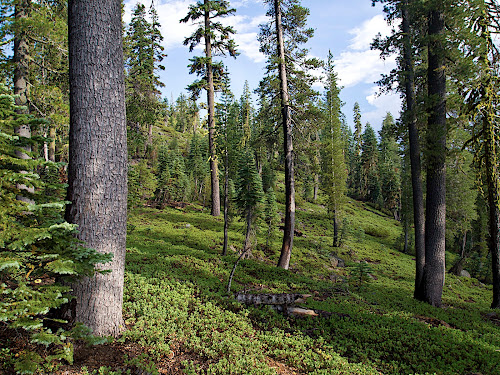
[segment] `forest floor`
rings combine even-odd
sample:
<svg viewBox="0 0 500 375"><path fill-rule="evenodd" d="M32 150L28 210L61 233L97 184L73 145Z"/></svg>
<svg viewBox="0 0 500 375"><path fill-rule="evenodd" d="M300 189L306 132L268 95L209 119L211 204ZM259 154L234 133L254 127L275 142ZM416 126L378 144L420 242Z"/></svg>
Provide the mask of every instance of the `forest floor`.
<svg viewBox="0 0 500 375"><path fill-rule="evenodd" d="M75 364L62 366L54 373L87 375L150 374L326 374L500 374L500 316L490 309L491 288L475 279L447 275L443 296L444 308L435 308L413 299L414 257L399 251L402 228L394 219L363 203L350 200L344 212L344 223L349 226L341 248L332 248L332 225L323 206L301 201L297 207L296 228L302 235L295 238L290 270L276 269L282 232L278 230L269 238L265 229L258 231L251 257L240 262L234 277L232 290L250 293L302 293L311 295L301 307L328 313L315 317L295 317L285 315L266 306L247 306L237 302L226 291L229 274L244 240L243 222L234 221L229 232L230 249L228 256L221 256L223 219L211 217L209 211L195 205L159 210L152 208L139 208L130 211L129 218L124 306L124 316L127 329L121 337L110 344L91 347L75 344ZM455 256L447 253L447 264L450 268ZM344 268L336 259L345 260Z"/></svg>

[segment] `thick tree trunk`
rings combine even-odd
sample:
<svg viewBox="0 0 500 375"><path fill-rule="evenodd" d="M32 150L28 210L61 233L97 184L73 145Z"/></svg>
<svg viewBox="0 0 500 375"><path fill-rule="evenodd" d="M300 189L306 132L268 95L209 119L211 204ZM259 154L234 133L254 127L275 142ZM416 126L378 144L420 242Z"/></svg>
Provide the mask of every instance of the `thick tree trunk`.
<svg viewBox="0 0 500 375"><path fill-rule="evenodd" d="M20 114L29 114L28 107L28 47L24 30L21 28L16 31L14 42L13 56L14 66L14 83L15 105L23 107L15 111ZM30 0L20 0L15 7L15 17L16 23L20 24L27 15L30 4ZM34 189L20 183L17 188L22 191L27 192L26 196L19 194L16 198L27 203L35 203L28 196L34 193ZM16 136L27 138L31 138L31 130L29 124L24 123L14 129ZM27 145L23 147L25 152L18 150L15 151L16 156L21 159L30 159L29 153L32 151L31 146Z"/></svg>
<svg viewBox="0 0 500 375"><path fill-rule="evenodd" d="M442 9L437 8L430 10L429 19L428 76L428 99L430 103L427 136L427 185L426 208L425 243L425 262L423 282L424 288L424 300L434 306L441 306L442 291L445 279L445 224L446 204L445 200L446 186L446 167L445 163L446 155L446 86L445 55L443 35L444 29L444 17Z"/></svg>
<svg viewBox="0 0 500 375"><path fill-rule="evenodd" d="M121 0L70 0L68 7L70 79L70 147L68 200L72 202L66 212L66 220L79 226L78 237L89 247L103 253L112 253L112 261L100 267L112 272L83 279L73 286L76 303L75 320L82 322L91 328L96 335L118 335L123 329L122 309L126 236L127 202L127 149L121 13Z"/></svg>
<svg viewBox="0 0 500 375"><path fill-rule="evenodd" d="M408 6L410 0L404 0L402 4L402 23L404 39L403 55L404 65L404 69L406 74L405 87L405 92L407 111L405 118L407 122L409 133L409 141L413 203L414 214L415 236L416 270L414 296L416 299L423 300L423 287L422 283L425 260L425 226L424 203L421 174L420 145L416 121L415 79L414 66L412 55L411 42L411 36Z"/></svg>
<svg viewBox="0 0 500 375"><path fill-rule="evenodd" d="M277 266L288 270L293 244L295 220L295 197L294 174L293 146L292 137L292 125L288 91L283 34L283 30L281 20L281 11L280 0L274 0L277 40L277 44L279 59L279 71L282 112L284 141L285 169L285 215L284 232L281 253Z"/></svg>
<svg viewBox="0 0 500 375"><path fill-rule="evenodd" d="M207 94L208 115L209 145L210 164L211 182L211 197L212 201L211 212L212 216L220 216L220 196L217 161L214 142L215 134L215 120L214 87L212 59L212 52L211 39L208 31L210 28L210 17L208 5L209 0L204 0L205 7L205 29L207 33L205 35L205 52L207 60L206 68L208 85Z"/></svg>

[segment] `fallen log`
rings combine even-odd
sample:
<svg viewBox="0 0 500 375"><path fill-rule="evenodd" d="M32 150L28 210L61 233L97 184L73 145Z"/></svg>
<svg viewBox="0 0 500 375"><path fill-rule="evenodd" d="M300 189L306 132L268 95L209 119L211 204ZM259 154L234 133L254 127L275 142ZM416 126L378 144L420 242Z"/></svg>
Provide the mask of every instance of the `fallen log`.
<svg viewBox="0 0 500 375"><path fill-rule="evenodd" d="M312 296L305 294L286 293L278 294L257 294L235 293L234 296L237 301L249 305L291 305L297 303L304 303L307 298Z"/></svg>

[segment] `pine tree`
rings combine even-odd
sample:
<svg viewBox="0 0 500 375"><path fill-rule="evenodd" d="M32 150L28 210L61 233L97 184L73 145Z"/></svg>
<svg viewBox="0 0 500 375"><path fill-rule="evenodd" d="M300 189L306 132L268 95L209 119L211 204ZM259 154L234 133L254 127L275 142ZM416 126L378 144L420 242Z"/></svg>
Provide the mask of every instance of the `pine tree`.
<svg viewBox="0 0 500 375"><path fill-rule="evenodd" d="M362 137L361 158L360 157L361 165L361 197L364 199L376 204L380 204L380 185L378 173L378 142L374 131L370 124L367 123Z"/></svg>
<svg viewBox="0 0 500 375"><path fill-rule="evenodd" d="M337 75L334 70L333 55L329 52L326 68L326 91L323 105L324 123L321 136L321 182L322 188L327 197L327 207L329 212L332 216L334 232L333 237L333 247L339 246L338 229L339 217L345 197L347 176L344 155L344 145L341 130L341 109L342 103L339 97L340 90L337 84Z"/></svg>
<svg viewBox="0 0 500 375"><path fill-rule="evenodd" d="M378 172L380 179L381 196L383 203L383 207L393 213L395 219L399 221L401 187L400 176L401 159L399 155L399 146L395 139L396 127L394 120L391 114L387 113L386 117L384 118L381 131L379 132L380 136L379 153Z"/></svg>
<svg viewBox="0 0 500 375"><path fill-rule="evenodd" d="M211 179L211 191L212 205L211 214L214 216L220 216L220 201L218 171L216 153L214 141L215 135L215 106L214 97L215 87L214 76L218 77L219 83L222 78L222 65L214 63L212 57L220 54L235 57L238 55L234 41L230 36L236 32L229 26L224 26L218 21L213 20L222 17L226 17L234 14L235 9L229 7L229 2L224 0L205 0L196 2L196 5L190 5L188 15L180 21L185 23L189 21L197 22L199 26L197 30L189 37L185 39L184 45L189 45L190 53L200 42L203 37L205 44L205 56L192 58L191 72L203 76L202 80L197 81L193 84L189 88L196 93L203 89L207 92L209 147ZM214 68L220 72L218 75L214 74Z"/></svg>
<svg viewBox="0 0 500 375"><path fill-rule="evenodd" d="M312 84L315 80L311 74L311 70L319 67L320 63L317 59L311 59L307 57L308 51L301 47L314 33L313 29L305 27L309 10L301 6L299 0L265 0L269 6L267 14L273 21L261 26L259 37L261 51L268 56L266 77L260 82L258 91L262 97L267 97L266 101L260 101L267 104L267 108L261 109L267 117L275 120L273 124L281 124L283 133L283 157L285 161L285 219L283 241L278 267L288 269L293 245L295 218L295 163L293 155L292 113L290 108L294 107L294 125L293 130L296 135L301 134L303 139L309 139L305 132L309 130L308 122L304 121L310 114L309 109L317 97L317 92L312 89ZM277 130L273 129L269 133L273 133Z"/></svg>
<svg viewBox="0 0 500 375"><path fill-rule="evenodd" d="M361 161L362 145L362 133L361 112L360 108L359 103L356 102L353 107L354 121L353 148L353 153L350 164L351 180L349 184L352 196L358 199L362 197L362 165Z"/></svg>
<svg viewBox="0 0 500 375"><path fill-rule="evenodd" d="M236 191L235 202L241 217L245 220L246 226L245 242L243 252L249 254L251 247L252 232L254 231L252 226L261 208L260 206L263 202L264 196L262 186L262 181L257 171L255 162L251 149L248 147L242 151L238 164L238 173L235 185Z"/></svg>
<svg viewBox="0 0 500 375"><path fill-rule="evenodd" d="M143 4L138 3L134 9L131 22L128 26L125 42L126 48L126 59L127 75L126 79L127 95L127 121L129 125L129 145L134 147L129 151L137 158L148 147L152 147L152 132L153 126L158 118L161 107L159 88L165 85L160 81L157 71L164 70L164 66L160 64L165 56L163 52L164 47L160 44L163 39L159 29L160 27L157 13L152 3L148 12Z"/></svg>
<svg viewBox="0 0 500 375"><path fill-rule="evenodd" d="M224 182L223 196L224 208L224 238L222 256L227 255L228 239L228 230L232 217L231 203L234 193L234 188L232 179L235 175L238 154L241 147L238 126L238 117L240 109L234 99L234 96L230 90L230 85L229 76L226 74L224 81L224 87L221 98L220 103L216 105L216 130L218 151L223 160Z"/></svg>

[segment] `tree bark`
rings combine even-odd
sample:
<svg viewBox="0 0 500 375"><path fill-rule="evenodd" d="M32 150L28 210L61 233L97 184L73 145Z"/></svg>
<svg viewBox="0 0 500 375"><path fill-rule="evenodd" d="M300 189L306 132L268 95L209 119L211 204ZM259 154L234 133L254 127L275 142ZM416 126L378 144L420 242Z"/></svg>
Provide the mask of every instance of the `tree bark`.
<svg viewBox="0 0 500 375"><path fill-rule="evenodd" d="M427 184L425 238L425 263L423 279L424 291L424 301L436 307L440 307L445 276L445 223L446 203L445 199L446 187L446 166L445 162L446 154L446 84L444 39L444 15L440 5L430 10L429 17L428 75L428 100L430 101L427 136Z"/></svg>
<svg viewBox="0 0 500 375"><path fill-rule="evenodd" d="M76 300L75 320L82 322L91 328L95 334L117 336L123 329L122 309L126 236L127 202L127 149L121 11L121 0L70 0L68 7L70 79L70 149L68 179L68 200L72 202L67 208L66 215L68 222L77 224L79 228L78 237L89 247L103 253L112 253L112 261L99 267L112 272L82 279L72 286Z"/></svg>
<svg viewBox="0 0 500 375"><path fill-rule="evenodd" d="M20 25L26 17L30 4L30 0L20 0L15 6L15 21L17 25L16 33L14 39L13 59L14 63L14 84L15 104L21 107L15 111L20 114L28 114L28 48L26 37L23 27ZM34 188L18 183L17 188L22 191L26 192L28 196L18 195L15 199L28 203L35 203L29 196L34 193ZM15 134L20 137L31 138L31 130L28 123L23 123L14 129ZM25 160L31 158L28 154L33 150L29 144L23 147L24 151L20 150L15 150L15 155L19 158Z"/></svg>
<svg viewBox="0 0 500 375"><path fill-rule="evenodd" d="M425 260L425 226L424 203L421 173L420 146L419 138L416 121L415 106L416 101L415 96L415 79L414 64L412 56L410 24L408 6L410 0L403 0L402 5L402 24L404 41L403 42L403 54L404 68L406 76L405 83L405 95L407 110L406 117L409 133L409 142L413 201L415 233L415 241L416 263L414 298L419 300L423 300L423 287L422 283ZM405 239L405 249L407 246L407 240Z"/></svg>
<svg viewBox="0 0 500 375"><path fill-rule="evenodd" d="M50 126L49 131L49 138L51 139L49 144L48 145L48 159L51 161L55 162L56 146L56 130L55 126Z"/></svg>
<svg viewBox="0 0 500 375"><path fill-rule="evenodd" d="M335 211L334 209L333 216L333 230L334 228L333 237L333 247L338 247L339 245L338 225L337 214L336 209Z"/></svg>
<svg viewBox="0 0 500 375"><path fill-rule="evenodd" d="M284 142L285 168L285 215L284 232L281 253L277 266L288 270L293 244L295 220L295 197L294 174L293 146L292 137L292 124L289 100L286 70L285 53L284 46L281 10L281 5L280 0L274 0L275 15L277 39L277 45L279 60L279 67L280 88L282 111Z"/></svg>
<svg viewBox="0 0 500 375"><path fill-rule="evenodd" d="M252 216L252 212L250 208L248 208L246 214L246 232L244 246L243 252L247 254L246 258L247 257L251 255L251 234Z"/></svg>
<svg viewBox="0 0 500 375"><path fill-rule="evenodd" d="M229 162L227 144L228 140L227 139L227 129L225 133L225 138L226 147L224 151L224 235L223 250L222 254L223 256L227 255L228 240L229 212Z"/></svg>
<svg viewBox="0 0 500 375"><path fill-rule="evenodd" d="M208 117L209 145L211 181L211 197L212 201L211 212L212 216L220 216L220 196L217 161L214 142L215 134L215 120L214 87L212 59L212 51L211 40L209 32L210 28L210 12L208 6L209 0L204 0L205 8L205 13L204 17L205 25L205 52L207 60L206 70L207 74L207 81L208 85L207 92Z"/></svg>
<svg viewBox="0 0 500 375"><path fill-rule="evenodd" d="M492 260L493 299L491 307L496 309L500 308L500 190L498 164L497 145L497 140L498 136L495 133L495 128L493 116L491 112L492 108L490 108L490 112L483 117L483 130L485 138L485 152L486 174L486 180L488 188L489 232L488 245Z"/></svg>

